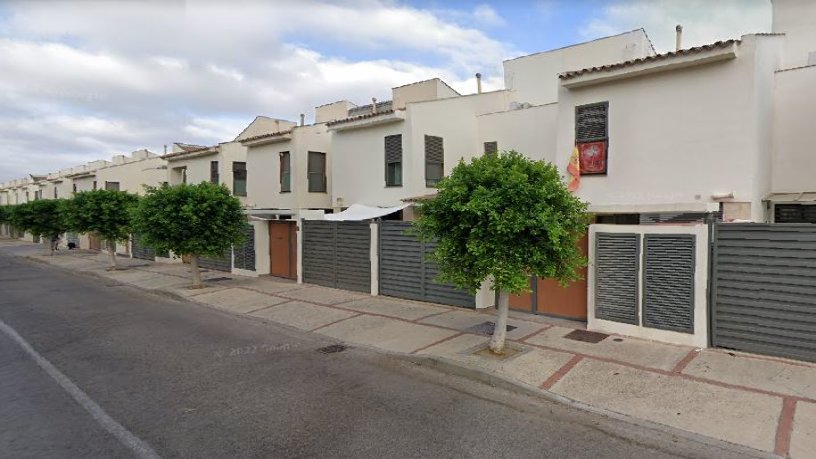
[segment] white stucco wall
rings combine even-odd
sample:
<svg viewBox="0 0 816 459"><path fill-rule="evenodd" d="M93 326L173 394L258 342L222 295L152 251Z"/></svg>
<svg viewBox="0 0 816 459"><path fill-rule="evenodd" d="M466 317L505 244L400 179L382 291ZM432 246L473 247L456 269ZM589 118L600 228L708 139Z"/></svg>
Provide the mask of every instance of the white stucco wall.
<svg viewBox="0 0 816 459"><path fill-rule="evenodd" d="M105 182L119 182L120 186L119 190L142 195L145 191L144 186L158 187L167 180L167 171L164 167L167 165L166 161L157 156L154 156L143 159L126 158L126 162L121 162L96 171L96 177L98 189L105 189Z"/></svg>
<svg viewBox="0 0 816 459"><path fill-rule="evenodd" d="M633 31L553 50L520 57L504 61L505 88L514 92L513 101L540 105L558 101L558 73L614 63L655 54L648 39L642 28Z"/></svg>
<svg viewBox="0 0 816 459"><path fill-rule="evenodd" d="M555 161L556 155L557 123L558 107L556 103L527 108L486 114L478 116L478 132L479 140L477 147L491 141L497 142L499 151L514 150L530 158L538 160Z"/></svg>
<svg viewBox="0 0 816 459"><path fill-rule="evenodd" d="M782 68L789 68L803 66L808 64L809 53L816 53L816 6L816 2L809 0L772 0L773 12L772 30L776 33L784 33L785 50Z"/></svg>
<svg viewBox="0 0 816 459"><path fill-rule="evenodd" d="M816 155L813 150L813 130L814 126L813 111L816 106L816 66L776 72L775 77L775 90L773 152L773 192L795 192L816 191Z"/></svg>
<svg viewBox="0 0 816 459"><path fill-rule="evenodd" d="M327 209L332 207L331 199L332 181L332 153L331 134L327 132L325 124L297 127L292 130L291 140L247 148L247 167L249 172L247 204L251 207L260 208L293 209ZM327 190L325 193L308 191L308 151L326 153ZM290 152L290 192L281 192L280 181L280 152Z"/></svg>
<svg viewBox="0 0 816 459"><path fill-rule="evenodd" d="M752 220L764 221L764 207L760 201L770 186L769 166L770 122L766 114L770 109L771 76L775 67L774 59L762 53L774 53L773 44L779 37L758 37L770 41L756 46L757 37L747 36L738 48L738 58L729 60L571 89L561 88L558 119L557 163L566 177L566 168L574 143L575 106L605 101L609 102L609 141L608 174L604 176L582 176L579 196L590 203L591 210L602 212L606 209L622 212L689 210L715 210L720 204L712 199L712 194L734 192L734 201L752 202Z"/></svg>

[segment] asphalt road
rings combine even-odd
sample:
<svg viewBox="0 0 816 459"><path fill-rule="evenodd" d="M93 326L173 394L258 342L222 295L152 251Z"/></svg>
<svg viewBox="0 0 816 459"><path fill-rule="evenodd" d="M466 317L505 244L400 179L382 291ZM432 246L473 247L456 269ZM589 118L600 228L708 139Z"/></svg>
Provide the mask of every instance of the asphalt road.
<svg viewBox="0 0 816 459"><path fill-rule="evenodd" d="M326 355L316 350L332 342L315 336L147 293L111 282L0 254L0 457L123 457L156 454L163 457L671 457L684 456L723 457L725 453L700 444L444 374L385 355L357 348Z"/></svg>

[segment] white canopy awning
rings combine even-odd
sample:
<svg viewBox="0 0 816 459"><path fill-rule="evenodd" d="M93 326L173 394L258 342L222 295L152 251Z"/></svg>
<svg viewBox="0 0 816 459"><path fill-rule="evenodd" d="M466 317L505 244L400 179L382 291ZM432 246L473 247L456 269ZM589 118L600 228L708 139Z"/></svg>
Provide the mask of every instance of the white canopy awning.
<svg viewBox="0 0 816 459"><path fill-rule="evenodd" d="M358 204L353 204L345 210L341 212L333 214L326 214L324 217L325 220L336 221L359 221L377 218L397 212L411 205L410 203L394 207L375 207Z"/></svg>
<svg viewBox="0 0 816 459"><path fill-rule="evenodd" d="M816 201L816 192L799 192L797 193L773 193L767 196L766 199L767 201L776 202L812 202Z"/></svg>

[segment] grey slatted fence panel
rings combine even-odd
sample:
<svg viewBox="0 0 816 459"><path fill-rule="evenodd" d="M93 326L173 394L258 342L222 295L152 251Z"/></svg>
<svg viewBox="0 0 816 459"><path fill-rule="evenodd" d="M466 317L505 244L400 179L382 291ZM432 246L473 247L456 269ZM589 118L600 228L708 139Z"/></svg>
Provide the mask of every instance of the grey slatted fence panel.
<svg viewBox="0 0 816 459"><path fill-rule="evenodd" d="M608 233L596 233L595 250L595 316L601 319L631 324L638 324L639 272L640 235L634 234Z"/></svg>
<svg viewBox="0 0 816 459"><path fill-rule="evenodd" d="M686 234L648 234L644 236L643 277L643 325L647 327L690 333L694 333L694 288L696 239L694 235Z"/></svg>
<svg viewBox="0 0 816 459"><path fill-rule="evenodd" d="M248 224L245 230L245 235L246 239L242 245L233 247L234 261L233 261L235 268L244 270L255 271L255 236L254 227Z"/></svg>
<svg viewBox="0 0 816 459"><path fill-rule="evenodd" d="M141 238L138 234L132 234L132 256L135 258L149 260L155 260L156 254L155 250L145 245L144 244Z"/></svg>
<svg viewBox="0 0 816 459"><path fill-rule="evenodd" d="M715 232L715 244L713 270L712 344L716 346L777 356L816 361L816 226L809 224L717 224Z"/></svg>
<svg viewBox="0 0 816 459"><path fill-rule="evenodd" d="M414 236L406 233L412 223L404 222L382 221L380 225L379 266L379 278L380 294L395 297L471 308L475 308L475 296L452 285L436 283L437 270L435 265L426 259L427 253L433 250L436 245L423 243Z"/></svg>
<svg viewBox="0 0 816 459"><path fill-rule="evenodd" d="M330 287L336 287L336 269L335 265L336 249L336 223L327 221L303 220L303 258L302 262L304 282Z"/></svg>
<svg viewBox="0 0 816 459"><path fill-rule="evenodd" d="M199 258L199 267L219 271L230 272L232 268L231 251L227 250L222 256L218 257L207 257L203 256Z"/></svg>
<svg viewBox="0 0 816 459"><path fill-rule="evenodd" d="M337 222L336 237L336 255L335 259L336 283L337 288L369 293L371 289L371 230L368 222Z"/></svg>

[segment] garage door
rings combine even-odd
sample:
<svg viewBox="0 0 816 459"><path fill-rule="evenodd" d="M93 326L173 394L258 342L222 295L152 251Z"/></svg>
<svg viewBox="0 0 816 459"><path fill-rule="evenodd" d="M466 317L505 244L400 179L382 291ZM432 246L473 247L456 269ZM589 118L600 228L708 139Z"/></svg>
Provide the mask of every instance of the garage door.
<svg viewBox="0 0 816 459"><path fill-rule="evenodd" d="M303 220L303 282L326 286L369 293L371 289L371 276L370 247L371 231L368 222L334 222L318 220Z"/></svg>
<svg viewBox="0 0 816 459"><path fill-rule="evenodd" d="M816 224L717 224L715 228L715 244L712 275L712 343L716 346L745 351L812 361L816 361Z"/></svg>
<svg viewBox="0 0 816 459"><path fill-rule="evenodd" d="M199 262L199 267L218 271L231 272L232 266L231 251L229 250L222 255L217 257L200 257Z"/></svg>
<svg viewBox="0 0 816 459"><path fill-rule="evenodd" d="M148 260L155 260L156 254L155 250L149 247L144 244L142 238L136 234L132 234L132 254L133 258Z"/></svg>
<svg viewBox="0 0 816 459"><path fill-rule="evenodd" d="M451 285L435 282L438 271L434 263L427 261L426 255L436 247L436 243L424 243L412 235L406 233L411 224L407 222L384 221L380 223L379 258L379 294L389 296L471 308L475 308L475 297L465 290L459 289Z"/></svg>

